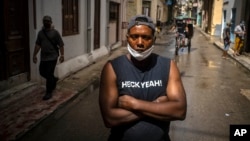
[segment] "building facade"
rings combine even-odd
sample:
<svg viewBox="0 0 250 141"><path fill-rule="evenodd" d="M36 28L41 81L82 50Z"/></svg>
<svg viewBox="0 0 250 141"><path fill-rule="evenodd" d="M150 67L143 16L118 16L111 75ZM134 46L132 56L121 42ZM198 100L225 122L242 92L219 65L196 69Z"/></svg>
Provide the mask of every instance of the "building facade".
<svg viewBox="0 0 250 141"><path fill-rule="evenodd" d="M128 0L127 3L127 11L126 16L127 20L131 19L133 16L141 14L144 15L150 16L155 24L158 20L159 21L162 23L166 23L168 19L168 8L167 1L165 0Z"/></svg>
<svg viewBox="0 0 250 141"><path fill-rule="evenodd" d="M47 15L51 16L54 28L58 30L62 37L65 44L64 48L65 52L65 61L56 65L55 75L61 79L66 77L75 72L97 61L101 57L110 53L114 49L126 45L127 24L131 17L137 14L144 14L150 16L156 24L157 19L163 22L167 22L167 5L165 0L52 0L4 0L0 2L1 6L0 16L1 20L0 29L1 30L0 35L0 62L3 67L0 67L0 92L21 84L28 82L44 84L45 80L39 75L39 63L34 64L32 60L33 51L35 46L36 36L43 26L42 21L43 16Z"/></svg>
<svg viewBox="0 0 250 141"><path fill-rule="evenodd" d="M4 0L0 2L1 6L0 16L1 20L0 29L1 44L0 49L0 62L2 65L0 68L0 92L13 87L27 82L44 83L44 79L40 76L38 68L40 63L34 64L32 61L33 49L34 51L36 37L42 26L42 20L43 16L47 15L51 16L54 28L58 30L62 37L65 44L65 61L60 64L58 63L54 74L60 78L63 78L93 63L101 57L108 54L112 48L122 43L122 26L121 21L125 20L124 13L124 0L41 0L43 1L37 0Z"/></svg>
<svg viewBox="0 0 250 141"><path fill-rule="evenodd" d="M228 22L232 23L230 33L231 31L231 41L234 42L235 36L234 32L234 28L240 23L240 21L244 20L246 25L246 32L249 33L250 33L250 28L249 30L250 22L250 8L249 10L250 1L248 0L225 0L223 1L223 5L222 14L223 12L222 21L223 29L226 25L227 21ZM242 51L249 52L250 52L250 35L246 33L246 37L244 41L244 47Z"/></svg>

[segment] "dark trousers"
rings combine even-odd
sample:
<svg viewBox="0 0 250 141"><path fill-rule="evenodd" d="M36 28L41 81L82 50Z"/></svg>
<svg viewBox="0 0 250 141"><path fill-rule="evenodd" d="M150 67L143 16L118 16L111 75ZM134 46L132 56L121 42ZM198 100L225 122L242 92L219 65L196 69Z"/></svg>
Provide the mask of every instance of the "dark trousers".
<svg viewBox="0 0 250 141"><path fill-rule="evenodd" d="M52 93L52 92L56 87L56 79L54 75L54 71L56 66L57 60L52 60L54 61L41 61L40 64L39 69L40 75L46 79L46 93Z"/></svg>

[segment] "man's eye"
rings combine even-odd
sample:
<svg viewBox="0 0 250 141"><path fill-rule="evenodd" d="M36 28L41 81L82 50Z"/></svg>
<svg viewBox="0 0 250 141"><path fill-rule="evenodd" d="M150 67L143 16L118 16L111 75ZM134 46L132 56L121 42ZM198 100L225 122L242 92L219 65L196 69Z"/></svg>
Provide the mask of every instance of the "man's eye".
<svg viewBox="0 0 250 141"><path fill-rule="evenodd" d="M129 36L133 39L135 39L139 38L139 35L131 35Z"/></svg>
<svg viewBox="0 0 250 141"><path fill-rule="evenodd" d="M152 39L152 36L144 35L140 36L145 40L149 40Z"/></svg>
<svg viewBox="0 0 250 141"><path fill-rule="evenodd" d="M148 40L152 39L152 36L146 35L130 35L130 38L134 39L138 39L140 37L144 40Z"/></svg>

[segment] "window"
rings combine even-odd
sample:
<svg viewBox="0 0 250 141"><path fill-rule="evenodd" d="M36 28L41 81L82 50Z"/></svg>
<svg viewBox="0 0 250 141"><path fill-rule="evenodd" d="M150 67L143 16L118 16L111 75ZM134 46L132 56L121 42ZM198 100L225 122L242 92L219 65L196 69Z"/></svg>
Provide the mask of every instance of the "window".
<svg viewBox="0 0 250 141"><path fill-rule="evenodd" d="M142 12L143 15L150 16L150 9L151 5L150 7L151 3L150 1L143 1Z"/></svg>
<svg viewBox="0 0 250 141"><path fill-rule="evenodd" d="M63 26L62 35L65 36L70 35L74 35L79 33L79 24L78 9L79 11L78 4L78 0L62 0L62 14Z"/></svg>
<svg viewBox="0 0 250 141"><path fill-rule="evenodd" d="M119 6L118 8L119 5L118 4L114 2L110 2L110 13L109 17L110 21L113 21L118 19L118 15L119 11L118 13Z"/></svg>

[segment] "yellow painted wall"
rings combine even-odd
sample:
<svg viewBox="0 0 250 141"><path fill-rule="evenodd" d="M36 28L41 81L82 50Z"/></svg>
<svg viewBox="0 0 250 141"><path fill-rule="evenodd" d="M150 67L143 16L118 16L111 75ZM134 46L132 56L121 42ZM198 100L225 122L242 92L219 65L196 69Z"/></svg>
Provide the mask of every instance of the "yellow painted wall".
<svg viewBox="0 0 250 141"><path fill-rule="evenodd" d="M211 25L212 23L211 28L211 35L216 35L220 34L221 27L222 21L222 17L223 11L222 13L223 5L223 0L214 0L212 19L210 20L212 20Z"/></svg>

